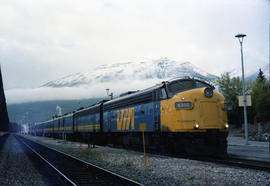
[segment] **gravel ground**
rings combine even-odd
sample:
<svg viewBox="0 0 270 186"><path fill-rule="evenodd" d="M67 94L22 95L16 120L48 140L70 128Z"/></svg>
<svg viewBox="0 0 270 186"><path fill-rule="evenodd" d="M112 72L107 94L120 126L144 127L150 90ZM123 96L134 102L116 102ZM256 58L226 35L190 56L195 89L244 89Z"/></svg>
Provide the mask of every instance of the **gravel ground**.
<svg viewBox="0 0 270 186"><path fill-rule="evenodd" d="M270 173L262 171L233 167L222 165L217 165L213 163L203 162L198 161L152 155L147 155L148 166L143 166L143 153L121 149L106 147L87 148L87 145L74 142L63 142L62 140L40 137L26 136L29 138L57 149L73 155L94 164L102 167L146 185L270 185Z"/></svg>
<svg viewBox="0 0 270 186"><path fill-rule="evenodd" d="M43 171L44 167L42 168L38 167L41 165L40 162L35 161L34 162L32 158L33 154L26 153L26 152L20 144L13 135L9 135L4 144L3 143L3 139L0 138L0 185L3 186L10 185L14 186L19 185L36 185L34 186L43 185L41 186L48 185L56 185L61 183L56 177L54 182L49 180L51 175L51 173Z"/></svg>

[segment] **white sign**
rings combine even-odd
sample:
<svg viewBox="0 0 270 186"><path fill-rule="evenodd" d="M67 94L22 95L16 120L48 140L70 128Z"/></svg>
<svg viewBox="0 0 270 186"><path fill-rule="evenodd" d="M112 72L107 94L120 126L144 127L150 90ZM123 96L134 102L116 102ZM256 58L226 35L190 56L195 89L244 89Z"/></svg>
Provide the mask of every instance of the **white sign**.
<svg viewBox="0 0 270 186"><path fill-rule="evenodd" d="M251 97L250 95L246 95L246 106L252 106ZM238 96L238 99L239 107L243 107L244 105L243 96Z"/></svg>

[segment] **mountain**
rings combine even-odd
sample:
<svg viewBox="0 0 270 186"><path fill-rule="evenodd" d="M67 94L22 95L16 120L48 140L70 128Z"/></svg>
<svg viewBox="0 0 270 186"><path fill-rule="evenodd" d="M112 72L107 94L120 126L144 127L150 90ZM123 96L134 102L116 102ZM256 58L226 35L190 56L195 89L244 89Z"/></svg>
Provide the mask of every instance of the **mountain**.
<svg viewBox="0 0 270 186"><path fill-rule="evenodd" d="M81 72L74 74L69 75L65 77L46 83L41 87L76 87L85 86L89 87L99 83L104 83L124 81L132 81L136 80L140 81L149 80L157 80L162 81L170 79L177 77L181 77L185 76L196 77L203 79L203 80L213 82L218 77L208 73L200 69L189 62L180 62L164 58L162 59L144 62L132 62L103 65L96 68L87 72Z"/></svg>
<svg viewBox="0 0 270 186"><path fill-rule="evenodd" d="M57 113L56 108L62 108L62 113L70 112L75 110L82 106L86 106L95 103L103 97L108 99L106 92L106 88L110 88L110 93L113 93L114 97L124 92L131 90L138 90L150 87L159 82L177 77L187 76L200 78L206 81L212 82L218 77L208 73L196 67L189 62L179 62L164 58L162 59L144 62L131 62L103 65L91 70L70 75L47 83L38 88L26 90L8 90L8 110L10 114L10 121L20 123L18 124L32 123L47 120Z"/></svg>
<svg viewBox="0 0 270 186"><path fill-rule="evenodd" d="M26 90L20 89L7 91L7 108L9 113L10 121L19 123L19 124L39 122L50 119L53 115L57 114L56 107L62 107L62 113L71 112L83 106L87 106L97 102L103 98L108 99L106 92L106 88L110 88L110 93L113 93L114 97L124 92L131 90L140 90L151 86L162 81L184 76L197 77L214 84L214 82L218 77L208 73L200 69L189 62L180 62L164 58L162 59L144 62L132 62L103 65L91 70L70 75L47 83L38 88ZM266 78L268 75L268 65L262 68ZM251 75L246 77L256 79L258 72L255 72Z"/></svg>
<svg viewBox="0 0 270 186"><path fill-rule="evenodd" d="M95 103L99 102L103 98L94 98L92 99L70 100L63 100L43 101L29 102L25 103L13 104L7 104L7 109L9 113L9 117L11 122L15 122L19 124L32 124L36 122L45 121L51 119L53 115L55 115L59 114L59 108L63 114L66 113L74 111L80 108L81 107L86 107Z"/></svg>

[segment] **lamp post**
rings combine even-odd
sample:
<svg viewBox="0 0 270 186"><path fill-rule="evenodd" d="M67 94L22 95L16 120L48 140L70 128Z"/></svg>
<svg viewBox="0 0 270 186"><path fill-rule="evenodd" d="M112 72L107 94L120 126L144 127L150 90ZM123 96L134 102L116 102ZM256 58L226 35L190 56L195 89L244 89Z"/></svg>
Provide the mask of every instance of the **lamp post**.
<svg viewBox="0 0 270 186"><path fill-rule="evenodd" d="M106 89L107 95L108 96L109 96L111 100L113 99L113 95L112 91L110 95L109 92L109 88Z"/></svg>
<svg viewBox="0 0 270 186"><path fill-rule="evenodd" d="M243 40L245 36L246 38L246 35L244 34L239 34L235 35L236 39L237 37L240 43L241 53L242 74L242 90L243 94L244 110L244 118L245 134L245 145L248 145L248 131L247 118L246 101L245 84L244 68L243 57Z"/></svg>

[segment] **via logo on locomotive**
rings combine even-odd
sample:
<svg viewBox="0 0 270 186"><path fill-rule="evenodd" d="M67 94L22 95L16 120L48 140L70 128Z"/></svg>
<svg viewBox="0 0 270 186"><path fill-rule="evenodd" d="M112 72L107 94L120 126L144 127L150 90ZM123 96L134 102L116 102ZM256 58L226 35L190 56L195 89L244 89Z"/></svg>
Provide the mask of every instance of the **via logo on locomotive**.
<svg viewBox="0 0 270 186"><path fill-rule="evenodd" d="M135 129L134 124L134 107L130 107L132 108L128 108L117 111L117 130L128 130L130 129L130 125L131 125L131 129L133 130Z"/></svg>

